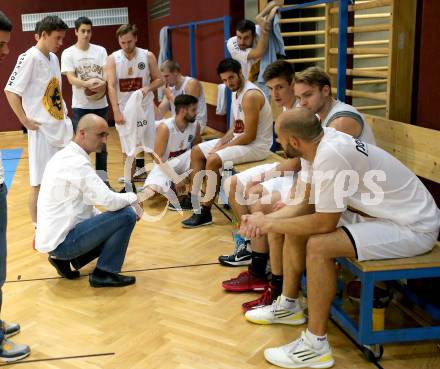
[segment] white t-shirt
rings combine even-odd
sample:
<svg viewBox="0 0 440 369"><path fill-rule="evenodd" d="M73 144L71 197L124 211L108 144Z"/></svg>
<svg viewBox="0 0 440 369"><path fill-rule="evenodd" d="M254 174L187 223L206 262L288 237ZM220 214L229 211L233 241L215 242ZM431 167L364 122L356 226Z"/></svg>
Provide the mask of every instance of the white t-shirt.
<svg viewBox="0 0 440 369"><path fill-rule="evenodd" d="M249 48L245 50L241 50L238 44L237 40L237 36L232 36L227 42L227 48L232 58L240 62L242 69L243 76L248 80L249 72L251 69L252 65L258 61L254 59L248 60L248 56L252 48ZM260 35L261 31L259 26L257 24L256 29L256 36L254 40L253 47L256 47L257 40Z"/></svg>
<svg viewBox="0 0 440 369"><path fill-rule="evenodd" d="M236 91L232 93L232 103L231 108L234 119L234 138L237 137L243 133L246 125L245 117L242 106L242 102L244 97L249 90L256 90L260 92L264 98L265 102L263 107L260 111L256 138L251 144L266 146L269 150L273 142L273 123L272 110L269 103L264 94L255 84L247 80L244 87L238 96Z"/></svg>
<svg viewBox="0 0 440 369"><path fill-rule="evenodd" d="M61 57L61 73L73 72L78 79L85 81L92 78L99 78L103 79L104 69L107 57L107 53L105 48L94 44L90 44L88 50L82 50L75 45L68 48L63 51ZM107 99L105 95L99 100L93 102L87 98L84 92L84 88L76 86L72 86L72 108L89 109L101 109L108 106Z"/></svg>
<svg viewBox="0 0 440 369"><path fill-rule="evenodd" d="M313 164L301 158L301 181L313 184L314 200L316 212L327 213L343 212L349 207L376 218L385 219L419 232L437 232L440 226L440 212L432 196L417 176L391 155L382 149L364 142L331 128L324 128L325 134L318 146Z"/></svg>
<svg viewBox="0 0 440 369"><path fill-rule="evenodd" d="M39 131L45 135L47 141L52 145L58 147L63 147L71 140L73 132L72 124L70 120L67 116L67 110L62 96L61 81L61 75L58 58L55 54L50 53L48 59L37 47L32 47L28 50L19 56L17 63L6 85L5 90L21 96L23 109L27 117L41 123Z"/></svg>
<svg viewBox="0 0 440 369"><path fill-rule="evenodd" d="M37 250L41 252L49 252L53 250L64 241L68 233L79 223L99 214L99 211L93 206L98 205L112 211L116 211L136 202L138 197L133 193L116 193L108 188L92 167L88 154L78 145L74 141L55 154L48 163L44 173L37 204L38 216L35 244Z"/></svg>

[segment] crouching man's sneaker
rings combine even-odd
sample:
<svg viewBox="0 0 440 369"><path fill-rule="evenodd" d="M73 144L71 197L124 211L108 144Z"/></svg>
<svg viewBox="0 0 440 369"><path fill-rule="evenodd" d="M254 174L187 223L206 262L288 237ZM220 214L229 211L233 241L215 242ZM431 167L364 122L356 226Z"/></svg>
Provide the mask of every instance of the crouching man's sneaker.
<svg viewBox="0 0 440 369"><path fill-rule="evenodd" d="M5 339L1 342L0 349L0 361L7 362L12 362L20 360L26 357L30 354L30 346L23 344L16 344Z"/></svg>
<svg viewBox="0 0 440 369"><path fill-rule="evenodd" d="M306 320L302 308L298 305L293 308L289 309L285 308L281 305L281 295L270 305L264 306L259 307L249 310L245 313L245 318L249 321L253 323L260 324L273 324L280 323L278 324L298 325L303 324Z"/></svg>
<svg viewBox="0 0 440 369"><path fill-rule="evenodd" d="M335 362L332 356L332 352L327 340L324 341L319 349L315 348L305 332L302 332L301 337L294 341L286 345L275 348L269 348L264 351L265 359L272 364L284 368L329 368L333 366Z"/></svg>

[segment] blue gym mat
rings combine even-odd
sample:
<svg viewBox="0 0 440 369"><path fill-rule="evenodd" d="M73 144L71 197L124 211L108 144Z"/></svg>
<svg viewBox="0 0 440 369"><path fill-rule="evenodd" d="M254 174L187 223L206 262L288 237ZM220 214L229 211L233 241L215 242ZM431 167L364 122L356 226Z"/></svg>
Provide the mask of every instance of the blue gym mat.
<svg viewBox="0 0 440 369"><path fill-rule="evenodd" d="M12 181L22 154L23 149L19 148L20 149L5 149L1 150L2 162L5 174L5 178L4 182L9 189L12 185Z"/></svg>

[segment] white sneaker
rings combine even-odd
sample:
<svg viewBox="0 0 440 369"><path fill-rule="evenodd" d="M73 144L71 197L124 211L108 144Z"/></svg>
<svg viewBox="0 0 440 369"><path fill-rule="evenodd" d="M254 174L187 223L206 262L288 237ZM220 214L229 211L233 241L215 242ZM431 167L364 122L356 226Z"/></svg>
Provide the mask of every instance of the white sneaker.
<svg viewBox="0 0 440 369"><path fill-rule="evenodd" d="M302 309L298 306L294 309L287 309L282 307L280 303L281 299L281 295L270 305L263 306L247 311L245 314L245 318L249 321L253 323L260 324L272 324L276 323L292 325L299 325L305 323L306 320Z"/></svg>
<svg viewBox="0 0 440 369"><path fill-rule="evenodd" d="M269 348L264 351L265 360L277 366L285 368L329 368L333 366L335 362L332 356L332 352L327 341L322 349L316 350L303 331L300 338L286 345L275 348Z"/></svg>

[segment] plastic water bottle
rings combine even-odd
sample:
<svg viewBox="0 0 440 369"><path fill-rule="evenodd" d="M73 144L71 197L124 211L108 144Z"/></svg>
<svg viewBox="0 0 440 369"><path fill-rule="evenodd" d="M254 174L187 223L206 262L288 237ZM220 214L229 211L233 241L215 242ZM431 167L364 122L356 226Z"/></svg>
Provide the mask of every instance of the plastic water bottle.
<svg viewBox="0 0 440 369"><path fill-rule="evenodd" d="M221 175L221 186L219 194L219 202L220 204L224 204L225 208L229 208L228 197L224 190L224 185L226 180L233 175L233 162L231 161L225 161L227 162L223 163L223 167Z"/></svg>

